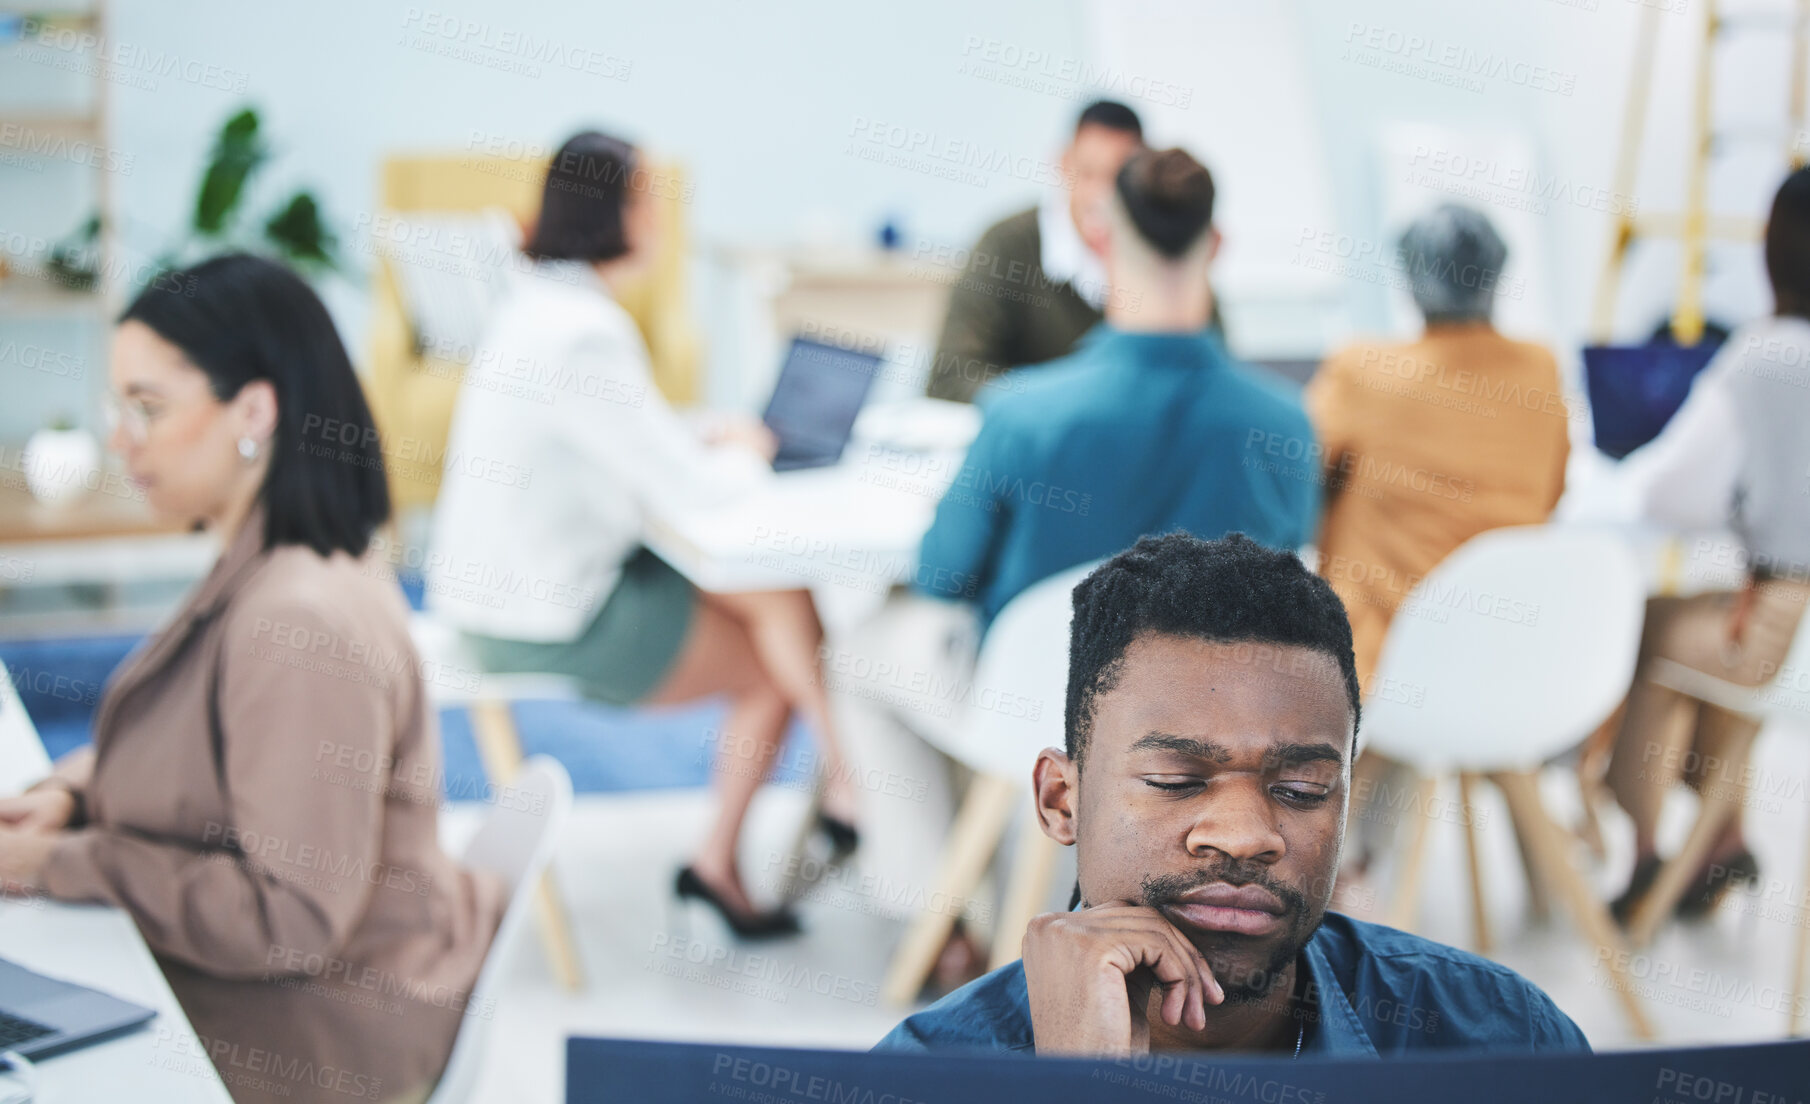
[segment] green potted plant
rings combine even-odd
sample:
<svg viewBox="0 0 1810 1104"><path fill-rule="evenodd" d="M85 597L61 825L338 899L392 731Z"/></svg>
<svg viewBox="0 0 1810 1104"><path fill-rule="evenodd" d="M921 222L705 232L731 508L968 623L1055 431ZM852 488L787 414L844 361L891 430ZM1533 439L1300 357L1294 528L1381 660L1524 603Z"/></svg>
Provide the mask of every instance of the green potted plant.
<svg viewBox="0 0 1810 1104"><path fill-rule="evenodd" d="M272 158L256 109L245 107L230 117L217 135L195 199L187 237L159 259L164 268L176 268L230 248L273 254L309 276L340 270L336 240L327 228L315 196L303 188L260 216L244 210L250 185Z"/></svg>

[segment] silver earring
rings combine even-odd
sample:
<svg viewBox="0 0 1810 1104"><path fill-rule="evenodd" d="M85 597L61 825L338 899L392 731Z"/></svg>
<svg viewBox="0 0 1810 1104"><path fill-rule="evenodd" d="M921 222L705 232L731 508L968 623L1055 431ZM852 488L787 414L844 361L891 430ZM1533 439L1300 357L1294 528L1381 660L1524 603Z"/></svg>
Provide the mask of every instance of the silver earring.
<svg viewBox="0 0 1810 1104"><path fill-rule="evenodd" d="M258 443L248 435L240 438L237 444L239 454L247 461L255 460L258 454Z"/></svg>

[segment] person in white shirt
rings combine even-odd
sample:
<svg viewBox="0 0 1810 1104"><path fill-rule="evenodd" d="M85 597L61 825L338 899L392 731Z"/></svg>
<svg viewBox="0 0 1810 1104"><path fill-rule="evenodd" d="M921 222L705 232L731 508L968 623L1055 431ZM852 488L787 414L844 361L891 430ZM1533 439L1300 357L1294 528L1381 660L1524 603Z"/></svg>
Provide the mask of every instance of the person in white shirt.
<svg viewBox="0 0 1810 1104"><path fill-rule="evenodd" d="M1732 682L1758 686L1778 673L1810 596L1810 358L1810 169L1798 169L1787 178L1775 197L1765 236L1765 256L1776 312L1736 330L1696 379L1684 404L1657 438L1622 461L1633 484L1644 488L1643 515L1683 529L1732 526L1742 539L1749 579L1739 591L1649 601L1640 662L1607 775L1613 793L1635 823L1637 860L1628 887L1611 908L1625 919L1651 887L1661 865L1654 835L1663 801L1681 777L1695 788L1746 788L1747 750L1759 726L1659 686L1644 677L1647 661L1662 656ZM1724 826L1678 907L1681 915L1706 915L1734 883L1758 877L1757 863L1744 841L1738 810Z"/></svg>
<svg viewBox="0 0 1810 1104"><path fill-rule="evenodd" d="M449 438L427 572L428 605L463 632L487 670L557 672L578 679L588 697L614 704L664 705L726 694L730 710L717 742L717 786L722 798L715 824L677 881L677 893L714 905L739 935L780 936L798 930L790 910L758 910L737 872L736 847L746 810L777 756L789 718L796 711L816 730L825 789L818 825L840 852L855 846L853 786L835 740L817 657L822 631L808 590L729 594L701 592L642 545L643 519L650 507L707 508L747 493L769 476L775 441L757 420L725 421L707 442L677 417L653 382L643 339L612 293L652 252L657 210L650 197L663 183L641 166L632 145L592 130L566 141L549 166L539 218L524 251L534 263L501 298L466 373Z"/></svg>

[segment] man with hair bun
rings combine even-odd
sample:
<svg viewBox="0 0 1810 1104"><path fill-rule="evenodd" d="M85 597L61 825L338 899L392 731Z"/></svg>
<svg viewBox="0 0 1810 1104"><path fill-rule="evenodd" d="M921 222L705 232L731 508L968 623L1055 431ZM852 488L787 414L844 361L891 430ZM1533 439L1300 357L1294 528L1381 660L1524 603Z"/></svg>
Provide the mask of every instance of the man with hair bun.
<svg viewBox="0 0 1810 1104"><path fill-rule="evenodd" d="M1102 213L1108 279L1127 299L1107 303L1105 321L1071 355L1041 368L1016 390L1001 392L988 401L983 426L921 547L921 567L969 582L984 623L1023 588L1061 570L1110 554L1145 534L1180 529L1210 539L1238 529L1271 547L1293 550L1313 539L1319 507L1317 445L1297 395L1283 382L1233 361L1210 326L1213 298L1209 274L1220 240L1212 221L1216 187L1209 170L1182 149L1140 152L1123 164ZM1031 487L1062 488L1061 496L1031 494Z"/></svg>
<svg viewBox="0 0 1810 1104"><path fill-rule="evenodd" d="M968 679L977 635L1012 597L1049 575L1115 553L1144 535L1179 529L1208 539L1241 530L1268 547L1293 551L1311 540L1319 508L1314 436L1298 398L1287 385L1234 362L1211 329L1210 267L1220 239L1212 224L1214 184L1207 169L1181 149L1139 152L1120 169L1102 213L1108 278L1128 296L1107 302L1105 319L1072 354L1026 375L1021 389L1002 390L984 403L984 422L923 541L911 595L897 597L836 647L840 666L885 665L929 686L960 686ZM949 725L947 703L931 694L890 693L884 702L855 686L837 696L838 717L856 758L931 783L913 801L873 799L865 837L885 859L884 868L905 884L932 884L938 842L953 816L953 781L929 740ZM972 950L959 941L950 946L938 979L952 982L974 966Z"/></svg>
<svg viewBox="0 0 1810 1104"><path fill-rule="evenodd" d="M1009 370L1053 361L1070 353L1085 333L1100 322L1110 299L1126 300L1128 292L1109 281L1103 262L1106 232L1103 208L1124 162L1145 146L1142 125L1135 111L1121 102L1101 99L1084 107L1059 162L1060 186L1048 188L1038 206L1013 214L990 227L971 250L959 257L964 270L953 286L927 389L929 397L958 401L974 401L985 383Z"/></svg>

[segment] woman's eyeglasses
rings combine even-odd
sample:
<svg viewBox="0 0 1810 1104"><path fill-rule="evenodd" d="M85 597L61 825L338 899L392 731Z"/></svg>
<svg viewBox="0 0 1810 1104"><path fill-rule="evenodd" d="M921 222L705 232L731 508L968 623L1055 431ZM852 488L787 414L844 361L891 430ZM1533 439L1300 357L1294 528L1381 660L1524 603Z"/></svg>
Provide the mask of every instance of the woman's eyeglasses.
<svg viewBox="0 0 1810 1104"><path fill-rule="evenodd" d="M109 389L102 394L101 401L103 420L109 435L122 428L130 439L141 444L147 439L151 426L165 411L161 401L148 399L141 396L123 398Z"/></svg>

